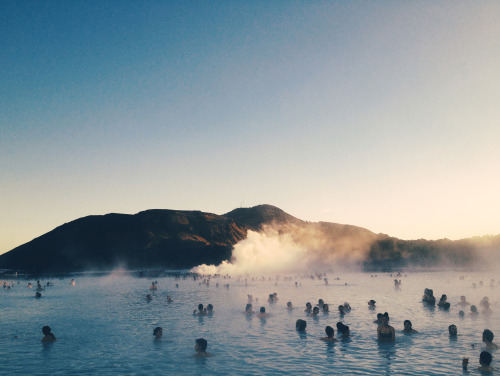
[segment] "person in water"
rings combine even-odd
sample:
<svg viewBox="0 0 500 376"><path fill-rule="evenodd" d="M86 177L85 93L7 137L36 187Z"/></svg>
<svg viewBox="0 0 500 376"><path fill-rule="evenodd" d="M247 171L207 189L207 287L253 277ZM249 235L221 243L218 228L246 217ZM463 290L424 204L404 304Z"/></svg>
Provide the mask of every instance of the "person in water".
<svg viewBox="0 0 500 376"><path fill-rule="evenodd" d="M404 329L401 331L404 333L410 334L413 333L418 333L417 331L412 328L412 324L410 320L405 320L404 323Z"/></svg>
<svg viewBox="0 0 500 376"><path fill-rule="evenodd" d="M326 341L329 342L334 342L339 341L335 338L334 337L334 329L330 326L326 326L325 331L325 332L327 336L325 337L320 338L320 340Z"/></svg>
<svg viewBox="0 0 500 376"><path fill-rule="evenodd" d="M324 314L328 314L329 312L329 308L328 304L324 304L323 307L323 312Z"/></svg>
<svg viewBox="0 0 500 376"><path fill-rule="evenodd" d="M470 308L470 312L471 310L470 315L471 317L475 317L475 316L479 315L479 311L478 313L477 308L475 305L471 305Z"/></svg>
<svg viewBox="0 0 500 376"><path fill-rule="evenodd" d="M266 318L270 316L269 313L266 313L265 309L266 308L262 306L260 309L260 313L256 315L258 316L256 317L262 318Z"/></svg>
<svg viewBox="0 0 500 376"><path fill-rule="evenodd" d="M487 315L487 316L492 314L494 312L490 309L490 305L489 302L485 302L483 305L484 308L482 312L483 315Z"/></svg>
<svg viewBox="0 0 500 376"><path fill-rule="evenodd" d="M345 314L344 306L343 305L339 305L338 308L339 314L340 316L344 316Z"/></svg>
<svg viewBox="0 0 500 376"><path fill-rule="evenodd" d="M389 325L389 316L386 312L382 317L382 323L377 329L378 340L380 341L389 342L394 342L395 340L395 331L393 327Z"/></svg>
<svg viewBox="0 0 500 376"><path fill-rule="evenodd" d="M483 372L487 372L489 373L495 371L495 370L496 369L491 366L492 358L492 354L487 351L482 351L480 354L479 361L480 365L477 369L477 371ZM462 363L463 370L466 371L468 366L469 360L468 358L463 358Z"/></svg>
<svg viewBox="0 0 500 376"><path fill-rule="evenodd" d="M489 350L496 349L498 349L498 345L492 342L494 338L494 336L493 332L488 329L483 330L482 339L485 344L485 348Z"/></svg>
<svg viewBox="0 0 500 376"><path fill-rule="evenodd" d="M448 327L449 332L449 336L452 337L456 337L458 332L456 325L452 324Z"/></svg>
<svg viewBox="0 0 500 376"><path fill-rule="evenodd" d="M35 295L36 298L41 298L42 296L42 294L41 293L37 291Z"/></svg>
<svg viewBox="0 0 500 376"><path fill-rule="evenodd" d="M381 313L377 313L377 319L372 322L375 323L379 325L379 327L382 323L382 318L383 314Z"/></svg>
<svg viewBox="0 0 500 376"><path fill-rule="evenodd" d="M368 301L368 308L371 309L375 309L376 305L375 307L376 301L372 299L373 300Z"/></svg>
<svg viewBox="0 0 500 376"><path fill-rule="evenodd" d="M56 337L54 335L51 331L51 328L48 326L44 326L42 329L42 334L43 332L44 336L41 341L44 342L54 342L56 341Z"/></svg>
<svg viewBox="0 0 500 376"><path fill-rule="evenodd" d="M162 337L163 331L161 327L157 327L153 330L154 340L160 340Z"/></svg>
<svg viewBox="0 0 500 376"><path fill-rule="evenodd" d="M306 313L311 313L312 309L312 304L309 302L307 302L306 305L306 307L304 311Z"/></svg>
<svg viewBox="0 0 500 376"><path fill-rule="evenodd" d="M287 309L290 311L294 309L294 306L293 308L292 302L288 301L290 302L287 302Z"/></svg>
<svg viewBox="0 0 500 376"><path fill-rule="evenodd" d="M309 314L309 316L316 317L318 316L319 312L319 307L315 306L312 311L313 312Z"/></svg>
<svg viewBox="0 0 500 376"><path fill-rule="evenodd" d="M198 310L195 309L193 312L193 314L200 315L205 315L207 313L206 310L204 310L203 304L200 303L198 306Z"/></svg>
<svg viewBox="0 0 500 376"><path fill-rule="evenodd" d="M444 306L447 301L447 296L446 294L442 294L442 295L437 305L437 306L441 308L444 307Z"/></svg>
<svg viewBox="0 0 500 376"><path fill-rule="evenodd" d="M336 326L337 328L337 330L340 336L340 338L346 338L350 336L350 330L349 326L345 325L341 322L337 322Z"/></svg>
<svg viewBox="0 0 500 376"><path fill-rule="evenodd" d="M212 304L208 304L206 309L208 314L213 314L213 306Z"/></svg>
<svg viewBox="0 0 500 376"><path fill-rule="evenodd" d="M305 332L307 326L307 322L305 320L299 319L296 322L296 331L301 332Z"/></svg>
<svg viewBox="0 0 500 376"><path fill-rule="evenodd" d="M465 296L461 296L460 298L460 302L456 305L459 305L463 307L468 306L466 305L470 305L470 303L466 301L466 297Z"/></svg>
<svg viewBox="0 0 500 376"><path fill-rule="evenodd" d="M247 302L245 309L246 310L242 313L249 315L254 313L252 309L252 304L248 303Z"/></svg>
<svg viewBox="0 0 500 376"><path fill-rule="evenodd" d="M206 351L208 344L206 340L202 338L199 338L195 340L195 348L196 354L193 356L196 358L203 358L211 356L211 354Z"/></svg>

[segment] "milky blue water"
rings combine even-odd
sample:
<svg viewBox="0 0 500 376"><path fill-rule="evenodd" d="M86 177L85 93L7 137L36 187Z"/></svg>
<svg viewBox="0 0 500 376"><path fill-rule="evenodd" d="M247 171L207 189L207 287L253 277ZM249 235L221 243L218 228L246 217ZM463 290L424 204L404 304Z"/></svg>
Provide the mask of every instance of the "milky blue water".
<svg viewBox="0 0 500 376"><path fill-rule="evenodd" d="M0 289L0 375L141 375L162 374L217 375L316 374L358 374L429 375L462 374L461 361L463 356L470 357L470 375L480 374L475 370L482 347L482 331L487 327L500 337L500 283L490 288L490 281L496 275L455 272L404 273L400 290L394 287L393 278L387 273L330 274L328 286L322 280L291 276L291 280L255 281L248 277L248 285L235 279L215 279L207 286L191 279L177 280L172 277L155 278L159 289L151 293L149 289L152 279L132 277L117 273L106 277L76 277L76 286L71 286L68 279L51 279L54 285L42 292L42 298L36 299L34 290L26 287L28 281L22 280L10 290ZM465 295L468 301L479 306L482 297L488 295L494 315L459 318L457 305L460 295ZM376 338L376 312L390 313L390 324L396 328L396 343L380 344ZM336 321L342 321L351 327L351 339L332 344L321 341L326 324L335 327ZM432 288L436 297L445 292L452 305L449 312L423 306L421 299L425 287ZM317 303L320 298L331 305L332 313L314 318L304 316L305 302ZM264 305L271 316L265 320L242 314L249 294L253 294L255 310ZM200 337L207 339L210 358L195 359L194 340ZM191 313L199 303L215 305L213 316L195 316ZM54 344L42 344L41 327L48 324L57 338ZM401 333L404 319L410 319L418 333L410 336ZM352 305L352 311L340 319L335 307L346 301ZM295 331L295 320L303 317L307 322L307 334L301 335ZM450 339L447 328L451 323L457 324L459 335L456 340ZM152 333L156 326L163 327L164 335L162 341L154 341ZM369 310L366 303L370 298L378 301L376 310ZM279 302L267 303L268 294L277 292ZM493 352L493 366L500 368L499 353ZM298 308L290 312L285 307L289 300ZM149 302L144 299L149 292L154 299ZM174 303L167 303L167 295L171 295Z"/></svg>

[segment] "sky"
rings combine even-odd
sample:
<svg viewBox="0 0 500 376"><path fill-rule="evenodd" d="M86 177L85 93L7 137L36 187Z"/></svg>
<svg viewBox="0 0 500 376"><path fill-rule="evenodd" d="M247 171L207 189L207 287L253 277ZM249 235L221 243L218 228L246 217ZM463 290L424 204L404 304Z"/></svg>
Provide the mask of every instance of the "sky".
<svg viewBox="0 0 500 376"><path fill-rule="evenodd" d="M239 207L271 204L302 220L351 224L404 239L457 239L500 232L500 1L154 1L30 1L4 0L0 2L0 254L8 251L65 223L84 216L111 213L133 214L148 209L194 210L222 214Z"/></svg>

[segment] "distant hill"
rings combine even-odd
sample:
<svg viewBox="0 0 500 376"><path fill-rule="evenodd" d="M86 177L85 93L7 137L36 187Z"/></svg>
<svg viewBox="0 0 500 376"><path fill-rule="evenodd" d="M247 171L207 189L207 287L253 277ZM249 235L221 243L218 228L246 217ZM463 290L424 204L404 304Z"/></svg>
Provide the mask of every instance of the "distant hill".
<svg viewBox="0 0 500 376"><path fill-rule="evenodd" d="M230 260L233 246L247 237L248 231L265 232L271 230L280 235L284 234L308 251L308 260L316 260L314 265L325 266L334 263L355 263L368 269L377 268L399 268L411 266L434 266L441 264L456 266L472 266L482 259L481 255L497 255L500 248L500 235L474 238L455 241L445 239L436 241L420 240L402 240L383 234L376 234L366 229L355 226L324 222L315 223L302 221L271 205L261 205L250 208L239 208L223 215L193 211L165 210L158 209L144 211L134 215L122 214L110 214L99 216L87 216L62 225L47 233L0 256L0 268L39 272L72 272L90 270L107 270L117 267L132 269L186 269L202 264L218 264L225 260Z"/></svg>

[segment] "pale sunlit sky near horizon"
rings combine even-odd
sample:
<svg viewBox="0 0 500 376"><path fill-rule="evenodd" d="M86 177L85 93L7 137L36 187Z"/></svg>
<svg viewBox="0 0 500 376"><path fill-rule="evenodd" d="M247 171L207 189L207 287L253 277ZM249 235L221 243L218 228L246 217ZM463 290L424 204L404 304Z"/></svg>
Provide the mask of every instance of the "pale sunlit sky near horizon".
<svg viewBox="0 0 500 376"><path fill-rule="evenodd" d="M30 1L4 0L0 2L0 254L79 217L114 212L132 214L151 208L193 210L222 214L236 208L270 203L303 220L352 224L405 239L459 238L500 233L500 1Z"/></svg>

